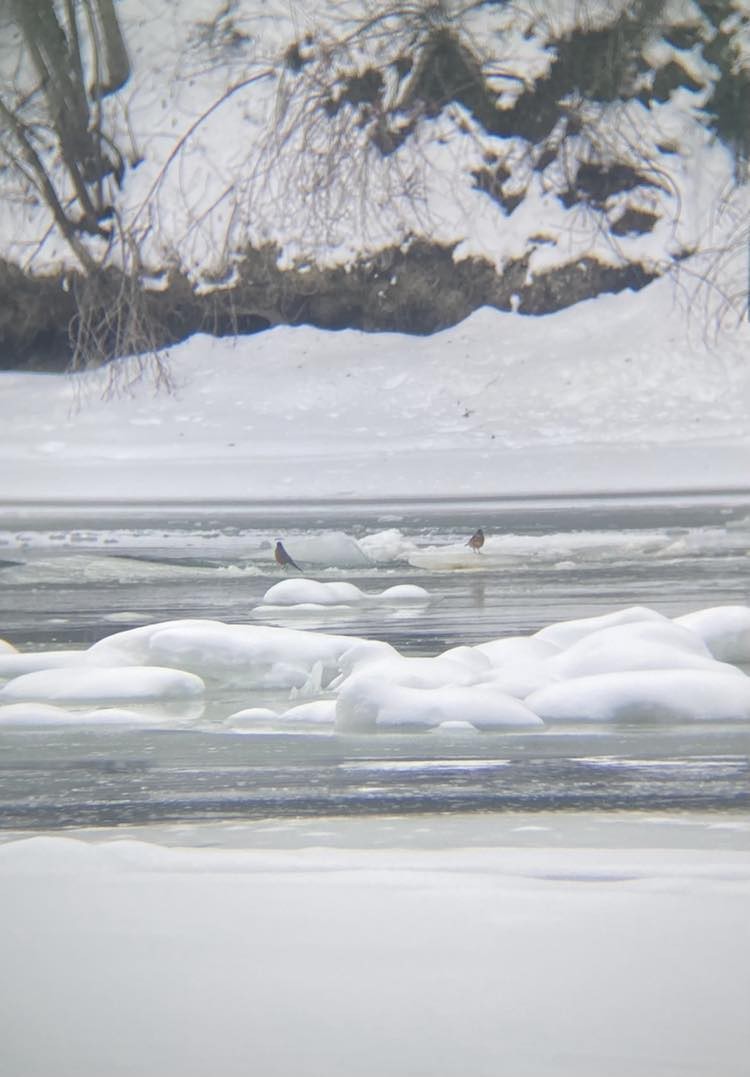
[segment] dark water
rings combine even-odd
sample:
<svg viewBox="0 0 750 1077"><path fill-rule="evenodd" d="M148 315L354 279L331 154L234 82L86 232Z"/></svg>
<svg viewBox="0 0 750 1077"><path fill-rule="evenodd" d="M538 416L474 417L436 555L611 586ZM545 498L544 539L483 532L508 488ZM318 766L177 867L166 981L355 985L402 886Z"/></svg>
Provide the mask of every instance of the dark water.
<svg viewBox="0 0 750 1077"><path fill-rule="evenodd" d="M412 567L401 555L359 567L317 566L311 577L350 580L367 592L406 582L422 585L434 598L426 610L369 609L277 617L263 622L387 640L407 655L435 654L451 646L535 631L549 623L640 604L673 616L709 606L747 602L750 537L750 495L733 496L429 505L359 506L355 513L340 506L183 507L162 513L138 506L106 506L73 513L63 507L7 507L0 518L0 634L23 650L81 648L116 631L159 620L199 616L234 623L259 623L253 609L281 573L271 559L272 542L279 533L291 543L340 531L359 539L394 528L419 549L460 543L480 522L489 535L513 539L499 557L488 553L467 571L441 571L439 567ZM0 828L49 829L62 827L337 814L583 809L733 810L750 806L749 730L732 726L555 728L533 733L344 735L313 730L243 735L224 731L220 721L234 710L258 704L291 705L237 689L214 693L204 718L184 729L0 728Z"/></svg>

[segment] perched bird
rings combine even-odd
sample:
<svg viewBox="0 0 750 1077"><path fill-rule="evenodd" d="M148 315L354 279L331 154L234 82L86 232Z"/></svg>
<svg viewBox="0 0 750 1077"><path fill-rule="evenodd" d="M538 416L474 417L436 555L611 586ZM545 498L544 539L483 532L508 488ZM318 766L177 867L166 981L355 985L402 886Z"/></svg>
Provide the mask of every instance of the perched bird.
<svg viewBox="0 0 750 1077"><path fill-rule="evenodd" d="M285 549L281 540L277 540L274 554L276 562L283 567L290 566L301 572L302 572L300 566L296 563Z"/></svg>
<svg viewBox="0 0 750 1077"><path fill-rule="evenodd" d="M478 528L465 545L469 546L478 554L485 541L485 537L482 529Z"/></svg>

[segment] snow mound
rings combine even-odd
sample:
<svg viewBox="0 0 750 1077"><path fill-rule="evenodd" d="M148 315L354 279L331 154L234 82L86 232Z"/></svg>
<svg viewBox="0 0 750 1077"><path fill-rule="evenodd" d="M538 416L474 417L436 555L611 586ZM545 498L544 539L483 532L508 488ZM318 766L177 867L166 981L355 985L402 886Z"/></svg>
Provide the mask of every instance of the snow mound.
<svg viewBox="0 0 750 1077"><path fill-rule="evenodd" d="M4 655L18 653L14 645L4 639L0 638L0 654Z"/></svg>
<svg viewBox="0 0 750 1077"><path fill-rule="evenodd" d="M68 704L114 702L146 703L168 699L194 699L204 694L204 682L193 674L175 669L135 666L122 666L113 668L82 669L51 669L24 674L10 681L0 689L0 702L56 702Z"/></svg>
<svg viewBox="0 0 750 1077"><path fill-rule="evenodd" d="M224 720L224 728L235 732L254 731L259 727L266 726L277 721L279 716L275 710L265 707L249 707L233 713Z"/></svg>
<svg viewBox="0 0 750 1077"><path fill-rule="evenodd" d="M205 678L229 683L252 684L256 687L309 689L324 686L341 673L351 671L358 663L393 651L387 644L364 639L264 626L230 625L215 621L185 620L159 623L117 633L95 644L88 651L88 662L97 665L157 665L186 670Z"/></svg>
<svg viewBox="0 0 750 1077"><path fill-rule="evenodd" d="M353 584L346 582L321 582L304 578L282 580L270 588L265 594L259 609L281 607L302 607L309 608L372 605L402 606L423 605L429 603L430 595L424 588L414 585L397 585L378 593L366 593Z"/></svg>
<svg viewBox="0 0 750 1077"><path fill-rule="evenodd" d="M581 677L593 674L634 670L673 670L682 668L707 669L728 674L742 676L741 672L734 667L716 661L698 635L688 629L669 621L641 621L610 626L584 636L565 650L548 660L547 665L554 676L563 679Z"/></svg>
<svg viewBox="0 0 750 1077"><path fill-rule="evenodd" d="M649 621L667 622L669 619L655 611L644 607L630 607L604 615L555 623L546 627L535 634L535 638L554 644L562 648L567 647L593 632L618 625Z"/></svg>
<svg viewBox="0 0 750 1077"><path fill-rule="evenodd" d="M750 663L750 606L734 605L709 608L676 618L675 623L689 629L703 640L711 654L717 659L724 662Z"/></svg>
<svg viewBox="0 0 750 1077"><path fill-rule="evenodd" d="M520 726L535 726L543 724L521 701L480 682L490 668L487 659L470 648L458 648L434 658L398 658L376 661L353 673L340 687L336 704L336 726L338 730L360 732L399 728L432 728L456 720L467 722L479 729L493 729Z"/></svg>
<svg viewBox="0 0 750 1077"><path fill-rule="evenodd" d="M563 722L750 721L750 678L706 670L681 669L672 670L605 673L563 681L532 693L524 702L546 722Z"/></svg>
<svg viewBox="0 0 750 1077"><path fill-rule="evenodd" d="M359 545L366 555L375 563L387 563L408 561L410 555L416 548L414 542L406 538L400 530L394 528L371 534L359 540Z"/></svg>
<svg viewBox="0 0 750 1077"><path fill-rule="evenodd" d="M533 637L509 637L489 641L473 649L483 655L490 665L488 675L482 679L485 683L493 685L497 690L521 699L556 679L549 668L548 660L559 652L560 648L549 642Z"/></svg>
<svg viewBox="0 0 750 1077"><path fill-rule="evenodd" d="M0 680L17 677L24 674L46 669L65 668L80 665L86 652L82 651L53 651L20 653L16 652L6 652L0 649Z"/></svg>
<svg viewBox="0 0 750 1077"><path fill-rule="evenodd" d="M264 731L271 727L275 730L290 726L313 726L332 727L335 721L336 700L314 700L292 707L280 714L270 708L260 707L245 708L230 715L224 722L224 728L236 732L251 732Z"/></svg>

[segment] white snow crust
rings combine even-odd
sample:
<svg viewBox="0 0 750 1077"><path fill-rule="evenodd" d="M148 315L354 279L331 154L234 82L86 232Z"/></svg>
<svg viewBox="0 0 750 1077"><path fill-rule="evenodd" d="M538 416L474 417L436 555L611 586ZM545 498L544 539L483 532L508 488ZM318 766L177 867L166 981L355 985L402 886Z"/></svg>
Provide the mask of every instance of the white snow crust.
<svg viewBox="0 0 750 1077"><path fill-rule="evenodd" d="M602 297L552 315L534 318L482 308L459 325L428 338L280 327L246 338L218 339L197 335L169 350L174 392L155 392L146 378L125 394L106 395L111 371L69 376L0 372L0 437L5 500L129 500L165 503L175 498L198 501L429 498L744 487L750 443L750 327L744 323L713 341L690 320L670 282L661 280L638 292ZM531 553L513 536L490 536L480 556L465 547L416 551L397 531L387 530L359 544L347 537L293 540L287 549L304 570L306 565L360 566L399 550L416 565L473 568L488 556L500 563ZM611 534L567 536L571 554L611 543ZM534 558L552 557L556 543L549 535L532 544ZM133 360L118 363L125 384L132 380ZM653 534L654 547L667 548L663 535Z"/></svg>

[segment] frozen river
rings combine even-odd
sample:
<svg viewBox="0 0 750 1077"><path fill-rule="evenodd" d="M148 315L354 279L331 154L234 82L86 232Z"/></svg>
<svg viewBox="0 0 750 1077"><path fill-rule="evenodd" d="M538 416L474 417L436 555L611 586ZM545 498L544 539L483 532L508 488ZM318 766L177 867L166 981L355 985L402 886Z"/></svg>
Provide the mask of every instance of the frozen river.
<svg viewBox="0 0 750 1077"><path fill-rule="evenodd" d="M72 510L62 506L6 506L0 517L0 634L22 650L82 648L114 632L152 622L180 618L209 618L231 623L263 623L385 640L407 655L434 655L449 647L535 631L552 622L643 604L671 617L713 605L746 603L750 540L750 494L472 503L361 505L356 511L339 505L174 507L164 511L132 504ZM305 729L229 732L222 724L231 712L250 706L289 706L288 695L233 686L211 693L204 713L175 729L5 728L0 731L0 809L5 830L358 814L573 809L741 810L750 803L747 730L743 725L570 727L486 735L458 732L355 735ZM305 567L307 575L323 580L349 580L367 592L405 583L423 586L433 598L428 607L278 612L262 618L256 609L268 587L283 575L272 559L273 541L281 535L292 550L336 548L332 535L354 538L375 560ZM439 552L463 541L481 523L488 537L487 549L462 569L445 568Z"/></svg>

